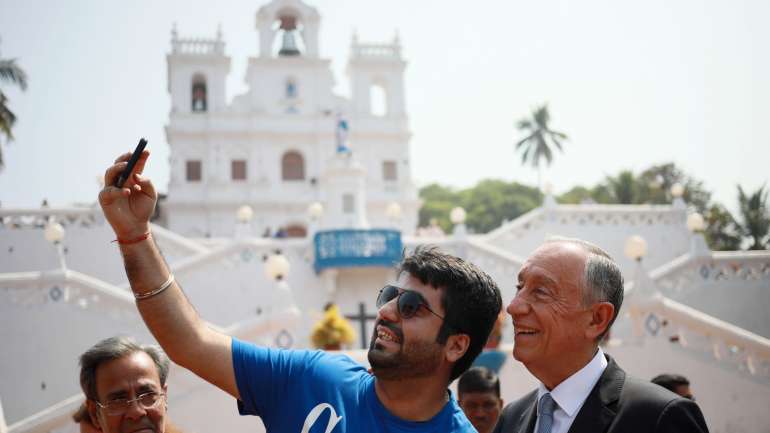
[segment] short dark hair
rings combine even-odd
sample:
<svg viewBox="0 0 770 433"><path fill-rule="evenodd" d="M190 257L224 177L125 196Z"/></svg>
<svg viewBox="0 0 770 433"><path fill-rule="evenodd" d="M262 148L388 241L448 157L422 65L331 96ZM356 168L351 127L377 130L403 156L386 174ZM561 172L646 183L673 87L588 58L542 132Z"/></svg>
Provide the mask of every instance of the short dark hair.
<svg viewBox="0 0 770 433"><path fill-rule="evenodd" d="M433 246L418 246L411 255L404 257L398 268L398 274L407 273L424 283L442 291L441 303L445 313L445 318L439 331L437 342L443 345L450 335L462 333L470 336L470 343L467 351L454 365L451 373L450 382L458 377L471 366L474 359L478 356L486 342L502 307L502 298L497 284L484 272L474 265L459 258L445 253Z"/></svg>
<svg viewBox="0 0 770 433"><path fill-rule="evenodd" d="M658 385L663 387L675 393L676 387L684 385L689 386L690 384L689 380L685 377L681 375L675 374L660 374L652 379L651 382Z"/></svg>
<svg viewBox="0 0 770 433"><path fill-rule="evenodd" d="M458 383L458 396L461 400L464 393L494 393L499 399L500 395L500 381L498 376L490 370L484 367L472 367L460 376Z"/></svg>
<svg viewBox="0 0 770 433"><path fill-rule="evenodd" d="M96 378L96 369L103 363L122 358L137 352L145 352L154 362L158 371L161 386L165 386L170 364L169 359L159 347L150 345L141 345L131 338L123 336L118 336L101 340L80 356L80 384L83 392L87 398L93 401L98 401Z"/></svg>

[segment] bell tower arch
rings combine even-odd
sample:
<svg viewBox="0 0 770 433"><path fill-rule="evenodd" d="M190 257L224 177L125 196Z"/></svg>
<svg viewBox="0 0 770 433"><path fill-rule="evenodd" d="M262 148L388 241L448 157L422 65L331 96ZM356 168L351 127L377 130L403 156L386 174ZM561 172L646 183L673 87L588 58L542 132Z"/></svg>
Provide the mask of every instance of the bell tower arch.
<svg viewBox="0 0 770 433"><path fill-rule="evenodd" d="M300 0L275 0L257 10L256 25L259 34L260 58L266 58L284 56L302 56L310 58L319 58L319 32L320 16L316 9L309 6Z"/></svg>

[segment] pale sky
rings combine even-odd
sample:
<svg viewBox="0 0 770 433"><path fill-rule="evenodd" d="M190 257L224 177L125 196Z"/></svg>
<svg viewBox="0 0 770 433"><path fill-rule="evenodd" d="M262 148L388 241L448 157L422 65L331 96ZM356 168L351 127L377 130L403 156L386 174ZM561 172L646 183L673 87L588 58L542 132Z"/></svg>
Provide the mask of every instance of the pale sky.
<svg viewBox="0 0 770 433"><path fill-rule="evenodd" d="M704 182L718 200L735 210L737 183L751 190L770 180L770 129L767 122L770 104L770 1L666 0L631 1L621 0L456 1L420 0L319 0L310 2L322 14L321 53L331 59L340 94L347 95L347 79L344 73L352 31L357 28L361 41L388 41L398 29L409 65L406 72L407 102L413 134L411 145L412 174L420 186L433 182L464 188L484 178L497 178L535 184L536 171L521 165L514 151L515 121L543 102L549 102L554 128L570 135L565 151L543 175L560 193L577 184L590 185L624 168L639 171L655 163L673 161ZM153 156L146 172L163 191L168 179L168 151L164 131L170 105L167 91L165 54L169 51L171 23L176 22L181 36L213 36L221 22L232 66L227 84L229 98L246 90L243 83L247 57L257 55L256 11L265 1L214 1L0 0L0 56L16 58L29 75L29 89L23 93L4 85L12 109L17 115L16 140L4 148L7 167L0 175L1 206L38 206L44 197L53 205L94 201L98 190L96 179L118 154L132 149L140 136L148 137Z"/></svg>

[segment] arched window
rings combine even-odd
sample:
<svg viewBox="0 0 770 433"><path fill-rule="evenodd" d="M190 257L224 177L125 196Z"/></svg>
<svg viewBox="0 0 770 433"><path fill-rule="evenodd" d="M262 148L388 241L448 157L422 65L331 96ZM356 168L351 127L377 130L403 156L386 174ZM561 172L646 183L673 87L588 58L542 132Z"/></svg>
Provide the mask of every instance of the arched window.
<svg viewBox="0 0 770 433"><path fill-rule="evenodd" d="M295 151L291 151L284 154L281 161L282 169L282 180L305 180L304 159L301 154Z"/></svg>
<svg viewBox="0 0 770 433"><path fill-rule="evenodd" d="M191 93L192 97L191 106L193 112L203 112L207 111L207 89L206 80L204 76L200 74L196 74L193 78L192 83L192 91Z"/></svg>
<svg viewBox="0 0 770 433"><path fill-rule="evenodd" d="M388 111L387 102L387 95L386 90L384 86L379 84L371 85L370 92L370 111L373 116L380 116L378 117L386 116Z"/></svg>

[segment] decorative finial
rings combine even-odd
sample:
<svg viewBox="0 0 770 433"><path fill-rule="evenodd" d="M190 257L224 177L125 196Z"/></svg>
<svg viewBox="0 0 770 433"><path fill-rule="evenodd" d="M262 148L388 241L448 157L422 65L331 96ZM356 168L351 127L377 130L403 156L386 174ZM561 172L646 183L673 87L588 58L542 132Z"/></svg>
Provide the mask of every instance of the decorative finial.
<svg viewBox="0 0 770 433"><path fill-rule="evenodd" d="M353 45L357 45L359 41L359 37L358 34L357 29L354 28L352 38L352 43Z"/></svg>
<svg viewBox="0 0 770 433"><path fill-rule="evenodd" d="M173 22L172 27L171 36L172 34L172 41L176 41L178 38L177 22Z"/></svg>
<svg viewBox="0 0 770 433"><path fill-rule="evenodd" d="M222 40L223 37L222 26L221 22L219 22L217 28L217 32L216 34L217 40Z"/></svg>
<svg viewBox="0 0 770 433"><path fill-rule="evenodd" d="M394 42L393 40L394 45L400 45L401 41L400 40L400 33L397 27L395 31Z"/></svg>

